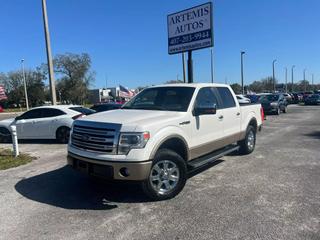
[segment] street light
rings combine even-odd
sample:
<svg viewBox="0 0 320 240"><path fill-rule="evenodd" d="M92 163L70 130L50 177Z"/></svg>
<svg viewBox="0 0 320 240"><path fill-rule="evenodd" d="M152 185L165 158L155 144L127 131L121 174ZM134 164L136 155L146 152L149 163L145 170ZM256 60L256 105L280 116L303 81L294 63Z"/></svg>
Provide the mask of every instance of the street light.
<svg viewBox="0 0 320 240"><path fill-rule="evenodd" d="M210 49L211 55L211 83L215 82L214 81L214 61L213 52L213 48Z"/></svg>
<svg viewBox="0 0 320 240"><path fill-rule="evenodd" d="M304 69L303 72L304 88L305 93L306 91L306 78L305 77L306 69Z"/></svg>
<svg viewBox="0 0 320 240"><path fill-rule="evenodd" d="M275 76L275 62L278 60L274 59L276 60L273 60L272 64L273 68L273 87L274 93L276 89Z"/></svg>
<svg viewBox="0 0 320 240"><path fill-rule="evenodd" d="M295 67L295 65L293 65L291 69L291 82L292 80L291 92L295 91L294 90L294 72L293 71Z"/></svg>
<svg viewBox="0 0 320 240"><path fill-rule="evenodd" d="M286 94L288 90L287 87L287 67L285 67L285 90Z"/></svg>
<svg viewBox="0 0 320 240"><path fill-rule="evenodd" d="M28 97L27 93L26 80L25 74L24 63L24 59L21 59L21 64L23 79L24 84L24 88L25 98L27 111L29 110Z"/></svg>
<svg viewBox="0 0 320 240"><path fill-rule="evenodd" d="M243 56L245 53L245 51L241 51L241 81L242 93L244 96L244 81L243 66Z"/></svg>

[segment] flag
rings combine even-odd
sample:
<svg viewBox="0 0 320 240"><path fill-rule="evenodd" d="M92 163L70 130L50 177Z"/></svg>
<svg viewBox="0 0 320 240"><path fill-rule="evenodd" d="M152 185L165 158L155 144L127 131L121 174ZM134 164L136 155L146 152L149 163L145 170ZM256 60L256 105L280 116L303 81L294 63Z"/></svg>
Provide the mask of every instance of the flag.
<svg viewBox="0 0 320 240"><path fill-rule="evenodd" d="M130 98L134 96L134 93L126 88L120 85L119 86L119 96L122 97L126 98Z"/></svg>
<svg viewBox="0 0 320 240"><path fill-rule="evenodd" d="M7 98L4 87L3 85L0 85L0 100L7 100Z"/></svg>

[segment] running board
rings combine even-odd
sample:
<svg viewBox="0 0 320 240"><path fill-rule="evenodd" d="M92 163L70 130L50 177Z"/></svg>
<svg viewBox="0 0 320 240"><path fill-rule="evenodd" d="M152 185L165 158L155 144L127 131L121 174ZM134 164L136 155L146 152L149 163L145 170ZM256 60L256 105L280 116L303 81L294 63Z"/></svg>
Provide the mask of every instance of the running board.
<svg viewBox="0 0 320 240"><path fill-rule="evenodd" d="M198 168L210 163L214 162L220 158L232 152L239 150L239 146L232 145L221 149L208 154L190 161L189 163L188 161L188 167L191 167L191 169Z"/></svg>

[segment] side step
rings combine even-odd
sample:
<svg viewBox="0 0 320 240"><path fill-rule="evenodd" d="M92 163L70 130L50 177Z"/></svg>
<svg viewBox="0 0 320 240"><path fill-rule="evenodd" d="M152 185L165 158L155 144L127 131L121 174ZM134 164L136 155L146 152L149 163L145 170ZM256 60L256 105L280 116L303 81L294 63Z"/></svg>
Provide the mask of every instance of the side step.
<svg viewBox="0 0 320 240"><path fill-rule="evenodd" d="M232 145L221 149L208 154L190 161L189 163L188 161L188 167L191 167L191 169L196 168L198 168L210 163L211 163L228 154L235 151L239 150L239 146Z"/></svg>

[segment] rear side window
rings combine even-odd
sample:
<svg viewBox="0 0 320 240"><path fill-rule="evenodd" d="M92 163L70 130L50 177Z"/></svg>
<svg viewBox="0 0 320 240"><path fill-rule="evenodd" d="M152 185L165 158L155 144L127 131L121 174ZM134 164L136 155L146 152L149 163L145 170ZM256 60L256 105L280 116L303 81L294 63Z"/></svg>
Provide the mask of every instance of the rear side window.
<svg viewBox="0 0 320 240"><path fill-rule="evenodd" d="M232 94L228 88L226 87L217 87L217 90L220 96L222 103L222 108L231 108L236 106L236 104L234 100L234 98Z"/></svg>
<svg viewBox="0 0 320 240"><path fill-rule="evenodd" d="M216 105L219 110L219 106L218 101L213 88L209 87L205 87L200 89L196 98L195 105L195 107L211 107L215 105Z"/></svg>
<svg viewBox="0 0 320 240"><path fill-rule="evenodd" d="M57 117L55 116L65 115L66 113L58 109L57 109L46 108L42 109L42 116L43 118L50 117Z"/></svg>
<svg viewBox="0 0 320 240"><path fill-rule="evenodd" d="M68 108L70 109L85 115L89 115L95 113L95 111L87 108L79 107L72 107Z"/></svg>

